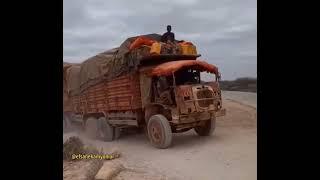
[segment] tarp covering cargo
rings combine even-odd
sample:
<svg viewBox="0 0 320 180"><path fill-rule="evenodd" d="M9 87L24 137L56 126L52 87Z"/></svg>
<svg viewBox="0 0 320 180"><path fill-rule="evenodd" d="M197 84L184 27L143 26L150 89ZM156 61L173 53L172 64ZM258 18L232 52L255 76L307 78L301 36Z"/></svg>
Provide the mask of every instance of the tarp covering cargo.
<svg viewBox="0 0 320 180"><path fill-rule="evenodd" d="M141 62L140 61L145 57L150 55L151 46L146 45L142 45L138 43L135 48L132 48L133 43L136 43L135 40L139 40L138 38L146 40L156 41L161 42L161 35L157 34L148 34L146 35L137 36L126 39L119 47L101 53L88 59L82 63L78 75L77 74L75 69L71 71L72 73L68 75L68 91L71 95L75 95L80 93L89 87L98 83L102 81L108 81L121 75L125 73L131 73L136 71ZM77 77L70 77L75 75L79 76ZM70 79L76 79L73 81ZM175 42L178 43L178 41Z"/></svg>
<svg viewBox="0 0 320 180"><path fill-rule="evenodd" d="M80 77L79 84L74 83L70 84L71 94L77 94L81 92L91 86L100 82L104 80L110 80L123 74L124 73L129 73L135 71L140 63L140 59L148 54L149 54L150 48L149 46L143 46L137 49L129 50L130 45L140 36L136 36L127 39L117 48L112 49L99 54L88 59L81 64ZM161 35L157 34L148 34L143 36L157 41L161 41Z"/></svg>
<svg viewBox="0 0 320 180"><path fill-rule="evenodd" d="M63 62L63 107L64 111L72 111L72 105L70 96L69 92L71 91L71 87L73 86L77 86L79 85L79 81L78 82L76 78L78 78L79 80L80 65L81 64L73 63ZM75 85L76 84L78 85Z"/></svg>
<svg viewBox="0 0 320 180"><path fill-rule="evenodd" d="M78 93L79 91L80 78L80 74L81 66L72 66L66 70L66 91L68 94L72 92L73 93Z"/></svg>
<svg viewBox="0 0 320 180"><path fill-rule="evenodd" d="M81 64L77 63L73 63L63 62L63 74L64 86L66 82L67 72L68 69L73 66L81 66Z"/></svg>
<svg viewBox="0 0 320 180"><path fill-rule="evenodd" d="M68 91L70 91L70 83L72 83L71 81L70 72L73 72L75 71L74 67L78 67L75 69L80 69L81 65L82 64L74 63L63 62L63 90L67 92ZM74 78L76 77L71 77ZM71 73L73 74L75 73ZM73 70L70 70L71 69ZM79 77L79 74L78 75ZM79 84L78 85L79 87Z"/></svg>

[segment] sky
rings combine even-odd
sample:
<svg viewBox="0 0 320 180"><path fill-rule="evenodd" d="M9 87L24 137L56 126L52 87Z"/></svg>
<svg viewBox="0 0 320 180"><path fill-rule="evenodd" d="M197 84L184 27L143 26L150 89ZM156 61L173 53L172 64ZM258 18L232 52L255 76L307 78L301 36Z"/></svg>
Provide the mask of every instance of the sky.
<svg viewBox="0 0 320 180"><path fill-rule="evenodd" d="M82 62L90 57L107 50L118 46L129 37L144 34L157 33L162 34L166 32L166 26L170 23L176 39L190 41L196 45L198 53L202 56L199 58L217 66L222 76L222 80L230 80L242 77L257 77L257 0L134 0L63 0L63 56L65 62Z"/></svg>

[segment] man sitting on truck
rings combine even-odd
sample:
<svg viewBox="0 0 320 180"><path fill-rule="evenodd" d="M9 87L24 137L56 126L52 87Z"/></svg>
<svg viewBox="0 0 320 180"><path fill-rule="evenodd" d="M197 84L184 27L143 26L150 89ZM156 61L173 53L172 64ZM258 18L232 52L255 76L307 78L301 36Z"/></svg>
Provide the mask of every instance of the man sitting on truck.
<svg viewBox="0 0 320 180"><path fill-rule="evenodd" d="M174 42L175 41L175 37L174 33L171 32L171 25L168 25L167 28L167 32L162 35L161 40L162 42L167 43L169 42L167 41L171 42Z"/></svg>
<svg viewBox="0 0 320 180"><path fill-rule="evenodd" d="M174 33L171 32L171 25L168 25L167 28L167 32L162 35L161 40L161 54L181 54L181 50L179 44L176 42Z"/></svg>

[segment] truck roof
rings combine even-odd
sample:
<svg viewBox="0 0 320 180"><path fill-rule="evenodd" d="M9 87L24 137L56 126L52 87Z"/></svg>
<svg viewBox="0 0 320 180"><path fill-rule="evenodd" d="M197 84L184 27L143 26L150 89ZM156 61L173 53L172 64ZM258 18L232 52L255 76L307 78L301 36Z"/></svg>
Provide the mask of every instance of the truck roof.
<svg viewBox="0 0 320 180"><path fill-rule="evenodd" d="M154 67L149 74L151 76L166 76L170 75L175 72L181 69L186 68L192 68L201 71L201 72L206 71L210 73L213 73L217 75L219 74L218 69L217 67L204 61L200 60L182 60L178 61L172 61L164 63L161 64Z"/></svg>

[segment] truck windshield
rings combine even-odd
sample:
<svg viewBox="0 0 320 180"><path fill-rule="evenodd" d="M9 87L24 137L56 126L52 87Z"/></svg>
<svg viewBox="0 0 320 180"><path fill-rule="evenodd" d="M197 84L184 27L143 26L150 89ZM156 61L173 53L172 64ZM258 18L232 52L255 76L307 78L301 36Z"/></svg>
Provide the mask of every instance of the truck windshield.
<svg viewBox="0 0 320 180"><path fill-rule="evenodd" d="M214 82L218 81L218 79L217 75L210 73L205 72L201 72L201 77L202 77L201 81L204 82Z"/></svg>
<svg viewBox="0 0 320 180"><path fill-rule="evenodd" d="M197 70L187 69L183 69L181 70L180 70L175 73L176 85L195 84L199 84L200 82L200 72Z"/></svg>

